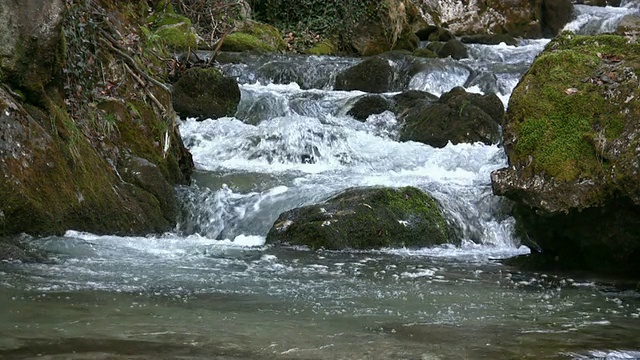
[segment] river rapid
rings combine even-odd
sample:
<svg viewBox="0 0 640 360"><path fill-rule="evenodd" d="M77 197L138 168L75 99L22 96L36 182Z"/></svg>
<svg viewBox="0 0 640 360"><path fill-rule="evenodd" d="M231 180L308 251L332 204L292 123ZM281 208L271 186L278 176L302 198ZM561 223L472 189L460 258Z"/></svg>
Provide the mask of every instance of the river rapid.
<svg viewBox="0 0 640 360"><path fill-rule="evenodd" d="M201 121L181 119L180 132L193 155L197 170L193 186L176 188L182 204L181 218L173 233L143 237L100 236L69 230L65 236L26 240L52 253L52 261L42 264L0 263L0 358L5 359L568 359L640 359L640 293L633 287L583 274L551 274L520 272L501 264L498 260L530 252L513 235L514 220L508 215L509 203L491 193L489 173L506 165L506 156L499 145L459 144L437 149L415 142L397 142L399 122L391 112L371 116L362 123L345 114L365 92L332 90L336 73L362 60L353 58L273 55L243 57L243 62L222 64L222 70L239 81L243 98L234 117ZM440 200L448 217L462 228L463 245L418 249L385 249L373 251L310 251L304 248L277 248L265 245L265 235L280 213L299 206L316 203L354 186L417 186ZM472 92L496 92L506 105L514 86L549 40L523 40L516 46L469 45L470 59L418 59L395 55L388 57L396 72L393 94L414 88L440 95L459 85ZM577 16L566 28L581 33L609 32L624 15L637 11L631 3L621 8L576 6Z"/></svg>

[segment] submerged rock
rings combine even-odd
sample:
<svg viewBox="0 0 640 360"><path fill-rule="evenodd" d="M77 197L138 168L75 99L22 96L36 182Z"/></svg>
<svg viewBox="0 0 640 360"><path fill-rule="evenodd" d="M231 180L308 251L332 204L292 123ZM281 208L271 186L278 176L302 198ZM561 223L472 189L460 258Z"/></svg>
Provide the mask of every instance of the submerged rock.
<svg viewBox="0 0 640 360"><path fill-rule="evenodd" d="M468 52L466 46L459 40L455 39L451 39L445 43L438 51L438 57L443 58L450 57L457 60L463 59L468 57Z"/></svg>
<svg viewBox="0 0 640 360"><path fill-rule="evenodd" d="M350 248L355 249L371 249L387 247L424 247L442 244L459 242L452 225L447 221L437 201L417 188L405 187L400 189L382 188L372 188L350 189L322 203L294 209L281 214L267 235L267 243L275 244L302 245L315 249L323 248L337 250Z"/></svg>
<svg viewBox="0 0 640 360"><path fill-rule="evenodd" d="M411 103L412 107L399 116L404 123L400 136L400 141L418 141L436 147L444 147L449 142L456 143L464 143L481 142L487 144L499 143L500 137L500 124L503 118L504 108L500 99L494 94L483 95L468 93L462 88L457 87L445 94L437 101L420 101Z"/></svg>
<svg viewBox="0 0 640 360"><path fill-rule="evenodd" d="M341 72L336 77L334 90L347 90L345 91L357 90L374 93L381 93L391 91L394 79L394 70L389 61L380 57L370 57L360 63Z"/></svg>
<svg viewBox="0 0 640 360"><path fill-rule="evenodd" d="M640 276L640 264L637 260L640 255L640 163L640 90L638 83L640 68L640 45L626 37L613 35L583 36L564 33L547 45L513 92L504 123L504 143L510 166L492 174L493 191L516 202L515 213L521 238L537 243L541 251L531 254L532 262L552 267L585 269L601 272Z"/></svg>
<svg viewBox="0 0 640 360"><path fill-rule="evenodd" d="M215 119L226 116L233 116L240 101L240 90L238 84L233 78L225 76L218 70L213 68L191 68L173 85L173 105L178 114L184 118L189 117L193 117L202 120L209 118Z"/></svg>
<svg viewBox="0 0 640 360"><path fill-rule="evenodd" d="M8 261L12 262L15 261L23 263L42 262L46 260L47 256L43 251L35 248L22 239L14 237L0 237L0 262L4 261Z"/></svg>

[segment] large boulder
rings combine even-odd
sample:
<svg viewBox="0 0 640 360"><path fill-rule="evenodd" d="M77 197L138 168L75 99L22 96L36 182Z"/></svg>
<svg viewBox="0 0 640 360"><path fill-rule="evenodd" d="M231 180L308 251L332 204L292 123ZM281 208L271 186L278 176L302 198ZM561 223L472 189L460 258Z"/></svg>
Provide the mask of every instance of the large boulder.
<svg viewBox="0 0 640 360"><path fill-rule="evenodd" d="M483 95L470 93L458 87L443 95L436 103L429 100L414 102L413 107L400 116L404 124L400 136L400 141L418 141L436 147L445 147L448 142L457 143L464 143L481 142L487 144L499 143L500 137L500 131L499 127L503 117L504 107L500 99L494 94Z"/></svg>
<svg viewBox="0 0 640 360"><path fill-rule="evenodd" d="M428 22L432 24L448 26L449 30L458 35L485 34L507 34L517 37L530 37L553 36L571 19L573 7L571 0L469 0L464 2L456 1L425 0L421 2L421 7Z"/></svg>
<svg viewBox="0 0 640 360"><path fill-rule="evenodd" d="M533 244L532 248L542 250L531 255L531 262L554 267L570 267L610 273L640 276L640 264L637 260L640 255L640 148L640 89L637 82L640 69L640 46L627 38L615 35L583 36L564 33L548 44L514 90L504 122L504 144L509 160L509 167L491 174L494 191L515 201L515 213L521 238Z"/></svg>
<svg viewBox="0 0 640 360"><path fill-rule="evenodd" d="M64 19L65 5L64 1L60 0L47 1L43 0L27 0L23 1L1 1L0 6L0 79L25 92L27 96L38 96L44 89L44 85L61 69L64 59L61 27Z"/></svg>
<svg viewBox="0 0 640 360"><path fill-rule="evenodd" d="M178 114L184 118L191 117L201 120L209 118L213 119L226 116L234 116L241 97L239 86L233 78L225 76L218 70L213 68L190 68L173 86L173 105Z"/></svg>
<svg viewBox="0 0 640 360"><path fill-rule="evenodd" d="M394 76L395 72L389 61L380 57L370 57L360 63L345 70L336 75L334 90L358 90L373 93L381 93L391 91L394 81Z"/></svg>
<svg viewBox="0 0 640 360"><path fill-rule="evenodd" d="M361 121L365 121L371 115L375 114L379 114L385 111L389 111L393 109L393 103L381 95L367 95L358 99L347 113L355 119Z"/></svg>
<svg viewBox="0 0 640 360"><path fill-rule="evenodd" d="M267 243L276 244L303 245L315 249L322 248L336 250L349 248L356 249L371 249L387 247L422 247L459 242L453 227L446 219L437 201L417 188L406 187L401 189L378 188L350 189L322 203L294 209L281 214L267 235Z"/></svg>

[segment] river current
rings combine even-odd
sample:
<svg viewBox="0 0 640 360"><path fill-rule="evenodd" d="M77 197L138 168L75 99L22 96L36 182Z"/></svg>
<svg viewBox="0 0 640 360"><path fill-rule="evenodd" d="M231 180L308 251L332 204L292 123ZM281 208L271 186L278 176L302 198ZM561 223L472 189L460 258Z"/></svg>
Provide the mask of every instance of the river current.
<svg viewBox="0 0 640 360"><path fill-rule="evenodd" d="M185 143L193 154L197 169L193 186L177 188L183 211L175 231L159 236L135 237L99 236L70 230L62 237L28 240L52 253L52 261L42 264L0 263L0 358L93 359L179 358L184 359L640 359L640 293L619 283L580 274L552 274L520 272L501 264L498 260L530 252L513 235L514 220L507 215L509 203L491 193L489 173L506 165L506 156L499 145L459 144L438 149L415 142L397 142L398 122L391 112L370 116L364 123L355 120L346 113L365 92L332 90L336 73L362 60L353 58L270 55L243 55L243 61L220 65L225 73L238 79L243 97L235 117L205 120L181 119L180 129ZM265 235L279 214L289 209L322 201L352 186L416 186L438 198L448 217L462 228L463 245L418 249L385 249L373 251L310 251L304 248L276 248L265 245ZM469 45L470 59L417 59L394 54L388 59L396 71L393 93L417 88L440 96L457 85L478 93L496 92L507 106L512 89L548 40L523 40L516 46ZM624 15L637 11L631 2L623 8L576 6L576 19L566 28L581 33L609 32Z"/></svg>

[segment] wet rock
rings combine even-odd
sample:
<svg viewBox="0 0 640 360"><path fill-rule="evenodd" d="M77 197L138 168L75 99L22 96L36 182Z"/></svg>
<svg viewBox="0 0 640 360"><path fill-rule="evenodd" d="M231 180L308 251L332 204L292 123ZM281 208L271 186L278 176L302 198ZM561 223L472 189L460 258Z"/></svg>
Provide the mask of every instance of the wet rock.
<svg viewBox="0 0 640 360"><path fill-rule="evenodd" d="M25 263L42 262L47 259L46 255L43 251L39 250L32 246L23 239L15 237L0 237L0 261L18 262Z"/></svg>
<svg viewBox="0 0 640 360"><path fill-rule="evenodd" d="M159 206L159 215L163 217L167 220L167 225L171 225L177 215L177 206L174 194L174 189L165 178L157 165L145 159L135 156L131 156L125 160L120 167L119 171L124 181L131 183L145 192L149 193L152 197L144 196L145 200L149 198L153 205Z"/></svg>
<svg viewBox="0 0 640 360"><path fill-rule="evenodd" d="M450 39L452 40L447 41L438 52L438 56L441 58L451 57L452 58L458 60L468 57L468 52L466 47L460 40L454 39Z"/></svg>
<svg viewBox="0 0 640 360"><path fill-rule="evenodd" d="M537 243L542 252L532 254L533 262L556 268L571 268L618 274L640 276L640 266L636 258L640 253L640 235L637 231L640 208L640 151L637 144L640 139L640 92L637 73L640 66L640 48L625 37L616 35L582 36L564 33L551 42L539 56L513 92L503 126L504 147L509 158L509 167L491 174L494 191L515 201L515 212L521 237Z"/></svg>
<svg viewBox="0 0 640 360"><path fill-rule="evenodd" d="M403 50L412 51L417 50L419 46L420 40L414 33L408 32L401 35L393 46L393 50Z"/></svg>
<svg viewBox="0 0 640 360"><path fill-rule="evenodd" d="M413 52L412 55L417 57L428 58L437 58L438 56L436 53L428 49L424 48L422 49L418 49Z"/></svg>
<svg viewBox="0 0 640 360"><path fill-rule="evenodd" d="M381 112L392 110L393 107L391 102L384 97L379 95L367 95L357 100L347 114L360 121L365 121L370 115L383 113Z"/></svg>
<svg viewBox="0 0 640 360"><path fill-rule="evenodd" d="M182 118L192 117L202 120L209 118L213 119L226 116L231 116L236 112L237 106L240 101L240 90L236 81L232 78L224 76L219 70L211 68L190 68L173 86L173 105L176 111Z"/></svg>
<svg viewBox="0 0 640 360"><path fill-rule="evenodd" d="M394 70L388 60L378 57L371 57L358 64L343 71L336 76L334 90L358 90L373 93L381 93L391 91L394 78Z"/></svg>
<svg viewBox="0 0 640 360"><path fill-rule="evenodd" d="M449 142L456 143L465 143L480 142L488 144L498 143L500 139L500 126L503 116L504 108L502 102L495 94L483 95L468 93L463 88L455 88L448 93L443 94L437 102L431 102L425 101L417 103L400 117L404 124L400 137L400 141L418 141L436 147L444 147Z"/></svg>
<svg viewBox="0 0 640 360"><path fill-rule="evenodd" d="M378 188L350 189L322 203L294 209L281 214L267 235L267 243L273 244L302 245L315 249L323 248L337 250L350 248L355 249L372 249L386 247L423 247L458 241L454 229L445 218L438 204L432 197L413 187L407 187L399 189Z"/></svg>

